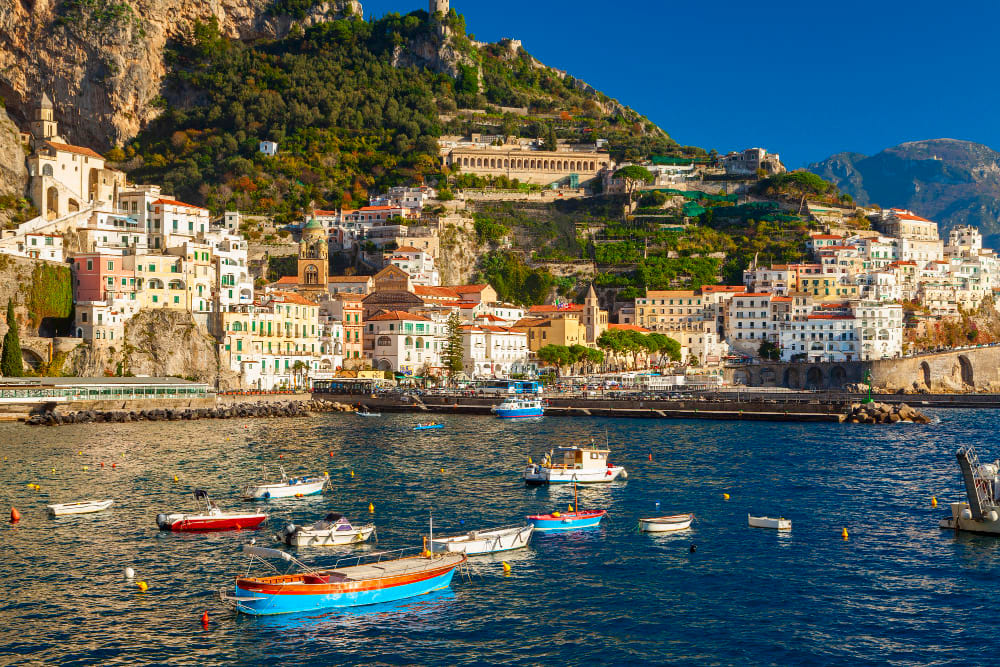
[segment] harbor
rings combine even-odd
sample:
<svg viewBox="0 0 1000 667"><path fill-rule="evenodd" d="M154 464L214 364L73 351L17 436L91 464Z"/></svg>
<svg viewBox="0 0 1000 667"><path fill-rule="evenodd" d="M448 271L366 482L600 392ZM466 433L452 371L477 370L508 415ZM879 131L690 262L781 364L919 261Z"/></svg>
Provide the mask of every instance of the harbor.
<svg viewBox="0 0 1000 667"><path fill-rule="evenodd" d="M941 425L914 424L875 431L832 423L813 424L556 417L508 421L485 415L437 414L442 429L414 433L418 413L393 413L370 419L333 412L304 417L244 420L82 424L58 432L0 423L0 436L18 435L20 445L1 449L0 488L23 517L0 531L0 541L8 557L0 568L16 596L0 604L14 622L32 620L34 655L39 661L120 664L144 660L162 663L191 660L193 644L201 662L254 663L276 660L308 642L315 663L368 664L375 653L399 662L420 663L423 642L448 645L453 662L531 663L551 646L539 627L556 627L575 635L597 626L614 627L615 642L575 643L566 661L656 662L663 651L680 649L707 662L863 662L872 640L903 643L886 657L911 662L930 660L944 648L955 661L975 662L988 650L966 641L958 628L981 618L992 600L988 574L1000 568L991 539L939 529L938 524L966 494L955 458L959 438L987 441L1000 420L997 411L936 410ZM331 565L343 557L420 546L432 516L435 536L459 535L476 528L514 525L529 515L562 513L575 504L609 511L597 529L532 534L527 548L470 559L471 578L457 572L448 588L407 600L344 610L252 618L237 615L218 599L217 591L245 569L244 547L253 539L262 547L287 550L309 567ZM526 486L522 477L529 456L537 462L553 447L592 440L610 443L611 461L628 469L628 480L604 484L563 485ZM266 509L269 522L256 530L188 534L159 530L156 513L193 508L192 490L205 489L224 512ZM298 548L273 539L286 525L309 526L332 511L355 526L377 525L378 544ZM330 486L323 494L255 502L238 499L246 483L258 483L264 465L284 467L290 477L330 473ZM49 518L46 505L89 497L114 498L114 505L99 513ZM694 515L688 529L658 533L637 532L640 518ZM776 597L782 599L784 632L797 640L761 639L753 629L772 621ZM785 517L794 530L770 530L748 526L748 517ZM71 592L62 585L68 568L78 574ZM943 591L957 586L965 591L960 599ZM555 571L574 575L552 580Z"/></svg>

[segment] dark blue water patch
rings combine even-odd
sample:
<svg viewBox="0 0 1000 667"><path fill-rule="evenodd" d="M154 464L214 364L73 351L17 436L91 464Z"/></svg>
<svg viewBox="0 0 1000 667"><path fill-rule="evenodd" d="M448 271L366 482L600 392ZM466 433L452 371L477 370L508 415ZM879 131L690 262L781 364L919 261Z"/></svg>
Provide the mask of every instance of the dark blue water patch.
<svg viewBox="0 0 1000 667"><path fill-rule="evenodd" d="M0 424L2 502L22 510L22 523L0 529L3 625L0 632L0 661L72 664L542 664L745 664L970 663L990 660L1000 540L941 531L936 522L963 493L953 453L958 446L974 441L993 457L1000 412L940 411L941 424L888 426L550 418L513 423L486 417L443 417L443 430L413 432L416 416L402 415L363 420L339 413L311 419L75 426L49 430ZM245 565L239 548L253 537L266 545L285 523L309 524L332 510L378 525L379 549L419 546L433 512L435 533L516 524L528 514L564 509L575 500L571 486L526 488L519 479L523 466L554 445L605 439L629 473L628 482L578 488L580 507L609 509L609 518L596 530L534 537L530 549L477 559L446 591L385 606L270 618L239 618L215 597ZM267 507L273 518L264 530L196 535L165 534L156 529L155 514L193 508L192 489L206 488L222 507ZM290 474L330 472L331 488L322 496L266 502L239 501L239 488L258 477L263 464L283 464ZM695 512L692 530L672 535L646 535L635 531L639 516ZM107 514L49 519L45 504L108 497L117 502ZM794 527L789 535L747 527L747 513L790 517ZM306 563L328 562L351 549L299 551ZM144 594L122 576L128 565L150 586ZM204 610L211 616L208 631L199 622Z"/></svg>

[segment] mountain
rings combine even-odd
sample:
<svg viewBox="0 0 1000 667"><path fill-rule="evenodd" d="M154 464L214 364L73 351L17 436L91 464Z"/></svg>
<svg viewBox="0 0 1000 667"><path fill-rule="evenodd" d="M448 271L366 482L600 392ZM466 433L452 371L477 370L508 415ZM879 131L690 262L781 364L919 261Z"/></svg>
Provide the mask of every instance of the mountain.
<svg viewBox="0 0 1000 667"><path fill-rule="evenodd" d="M956 225L969 224L979 227L988 246L1000 248L1000 154L985 145L952 139L935 139L903 143L872 156L849 152L838 153L820 162L808 165L809 170L834 183L842 191L851 194L859 204L906 208L939 223L943 234Z"/></svg>

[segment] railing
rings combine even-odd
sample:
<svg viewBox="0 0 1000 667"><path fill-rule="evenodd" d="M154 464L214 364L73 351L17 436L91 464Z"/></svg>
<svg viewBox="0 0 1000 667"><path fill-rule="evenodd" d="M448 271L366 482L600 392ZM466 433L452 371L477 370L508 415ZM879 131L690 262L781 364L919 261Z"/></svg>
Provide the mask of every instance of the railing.
<svg viewBox="0 0 1000 667"><path fill-rule="evenodd" d="M395 554L399 554L393 558L386 560L398 560L407 557L402 554L407 553L411 553L414 555L419 555L424 552L422 547L408 547L395 550L376 552L345 557L337 560L332 568L320 568L325 570L330 569L336 570L345 567L356 567L362 565L376 565L382 562L383 557ZM420 569L422 566L418 561L413 568L407 567L397 573L403 573L413 569ZM374 559L369 562L362 563L362 559ZM353 565L341 565L341 563L349 563L353 560Z"/></svg>

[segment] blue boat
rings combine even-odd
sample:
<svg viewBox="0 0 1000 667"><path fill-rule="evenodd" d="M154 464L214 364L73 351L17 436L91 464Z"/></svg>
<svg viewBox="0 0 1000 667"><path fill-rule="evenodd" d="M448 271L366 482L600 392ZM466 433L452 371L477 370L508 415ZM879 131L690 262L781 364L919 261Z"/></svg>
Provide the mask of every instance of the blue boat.
<svg viewBox="0 0 1000 667"><path fill-rule="evenodd" d="M529 398L512 396L507 398L500 404L490 409L500 418L518 418L539 417L543 416L543 407L541 399L537 398Z"/></svg>
<svg viewBox="0 0 1000 667"><path fill-rule="evenodd" d="M420 430L439 429L444 427L444 425L440 423L432 422L434 423L421 424L417 424L414 428L414 430Z"/></svg>
<svg viewBox="0 0 1000 667"><path fill-rule="evenodd" d="M260 616L379 604L417 596L448 587L455 572L467 559L464 554L451 553L438 555L421 552L417 555L402 557L401 550L343 559L330 569L309 569L287 552L247 545L243 548L252 558L278 558L298 565L303 572L261 577L236 577L234 594L220 591L220 599L234 605L238 612ZM338 567L343 561L355 561L354 565ZM383 559L390 554L397 554L395 558Z"/></svg>
<svg viewBox="0 0 1000 667"><path fill-rule="evenodd" d="M531 515L527 516L528 522L534 526L536 531L543 532L551 532L575 530L579 529L597 527L607 512L606 510L583 510L571 512Z"/></svg>

